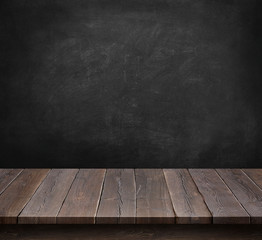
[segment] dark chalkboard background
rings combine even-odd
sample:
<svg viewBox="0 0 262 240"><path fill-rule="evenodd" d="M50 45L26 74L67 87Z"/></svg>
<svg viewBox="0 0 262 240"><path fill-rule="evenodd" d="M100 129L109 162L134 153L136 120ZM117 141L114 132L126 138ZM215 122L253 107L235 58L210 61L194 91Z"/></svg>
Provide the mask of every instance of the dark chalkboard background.
<svg viewBox="0 0 262 240"><path fill-rule="evenodd" d="M262 80L261 29L262 1L247 0L60 0L0 0L0 75L0 142L1 146L0 155L1 167L262 167Z"/></svg>

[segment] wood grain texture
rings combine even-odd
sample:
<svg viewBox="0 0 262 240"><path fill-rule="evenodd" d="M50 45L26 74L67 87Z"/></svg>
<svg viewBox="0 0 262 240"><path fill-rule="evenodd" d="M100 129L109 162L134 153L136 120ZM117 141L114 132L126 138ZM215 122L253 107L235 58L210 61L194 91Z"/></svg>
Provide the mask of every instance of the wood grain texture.
<svg viewBox="0 0 262 240"><path fill-rule="evenodd" d="M189 173L187 169L163 169L168 188L171 198L173 206L176 216L176 224L210 224L212 221L212 217L204 201L202 196L199 192Z"/></svg>
<svg viewBox="0 0 262 240"><path fill-rule="evenodd" d="M31 199L21 213L18 218L18 223L27 224L52 224L56 223L56 217L68 192L71 185L76 175L79 170L77 169L52 169Z"/></svg>
<svg viewBox="0 0 262 240"><path fill-rule="evenodd" d="M22 169L0 169L0 195L8 186L22 171Z"/></svg>
<svg viewBox="0 0 262 240"><path fill-rule="evenodd" d="M247 175L248 175L249 178L253 180L256 185L260 187L261 190L262 188L262 169L243 169L242 171Z"/></svg>
<svg viewBox="0 0 262 240"><path fill-rule="evenodd" d="M18 215L30 199L34 193L48 173L50 169L25 169L8 187L0 196L0 224L16 224Z"/></svg>
<svg viewBox="0 0 262 240"><path fill-rule="evenodd" d="M0 194L0 224L10 223L61 224L135 224L168 224L172 223L187 224L203 223L208 224L212 223L219 224L247 224L251 223L262 224L262 169L188 169L134 169L51 169L15 169L0 169L0 186L3 190Z"/></svg>
<svg viewBox="0 0 262 240"><path fill-rule="evenodd" d="M131 223L135 223L136 209L136 191L134 171L133 169L108 169L106 173L104 184L103 193L102 191L101 199L96 218L96 223L105 224L115 224L119 223L124 224Z"/></svg>
<svg viewBox="0 0 262 240"><path fill-rule="evenodd" d="M251 219L251 223L256 224L262 224L262 190L256 185L254 183L248 176L239 169L217 169L217 171L222 179L223 179L228 186L231 190L238 200L243 206L249 214Z"/></svg>
<svg viewBox="0 0 262 240"><path fill-rule="evenodd" d="M250 217L229 189L222 180L214 169L190 169L189 171L199 190L203 196L208 207L212 214L213 218L213 224L250 224Z"/></svg>
<svg viewBox="0 0 262 240"><path fill-rule="evenodd" d="M104 169L81 169L77 175L68 194L60 211L57 217L57 223L62 224L95 224L95 218L99 202L106 170Z"/></svg>
<svg viewBox="0 0 262 240"><path fill-rule="evenodd" d="M167 186L165 180L163 172L161 169L135 169L136 184L137 206L137 220L136 220L138 224L170 224L175 223L175 216L172 205Z"/></svg>
<svg viewBox="0 0 262 240"><path fill-rule="evenodd" d="M5 225L0 228L0 239L3 240L262 240L262 228L258 225L242 225L240 228L239 225L183 225L179 224L175 225L136 225L132 224L124 225L120 225L114 224L116 225Z"/></svg>

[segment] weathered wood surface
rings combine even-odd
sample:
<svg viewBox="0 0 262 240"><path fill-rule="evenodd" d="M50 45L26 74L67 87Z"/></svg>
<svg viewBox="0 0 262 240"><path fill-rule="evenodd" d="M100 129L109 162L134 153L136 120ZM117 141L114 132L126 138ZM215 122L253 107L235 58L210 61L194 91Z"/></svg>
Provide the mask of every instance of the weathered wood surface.
<svg viewBox="0 0 262 240"><path fill-rule="evenodd" d="M123 224L131 223L129 224L135 223L136 211L136 197L135 178L133 169L108 169L105 178L104 186L99 207L98 212L96 218L96 223L107 224L125 223Z"/></svg>
<svg viewBox="0 0 262 240"><path fill-rule="evenodd" d="M50 169L25 169L6 189L0 196L0 223L11 224L17 224L17 218L19 214L30 199L34 193L48 173Z"/></svg>
<svg viewBox="0 0 262 240"><path fill-rule="evenodd" d="M0 195L11 183L22 171L22 169L0 169Z"/></svg>
<svg viewBox="0 0 262 240"><path fill-rule="evenodd" d="M174 209L176 214L176 223L181 224L209 224L213 221L210 213L206 205L202 196L199 192L189 173L187 169L163 169L169 191Z"/></svg>
<svg viewBox="0 0 262 240"><path fill-rule="evenodd" d="M262 188L262 169L245 169L241 170L248 176L249 176L249 178L253 180L256 185L260 187L261 190Z"/></svg>
<svg viewBox="0 0 262 240"><path fill-rule="evenodd" d="M71 188L57 217L57 223L62 224L95 224L95 218L99 202L105 175L106 169L81 169L77 175L75 180Z"/></svg>
<svg viewBox="0 0 262 240"><path fill-rule="evenodd" d="M254 184L252 180L248 177L239 169L217 169L217 171L221 177L229 187L230 189L249 214L251 218L251 223L256 224L262 224L262 191L259 187Z"/></svg>
<svg viewBox="0 0 262 240"><path fill-rule="evenodd" d="M200 192L203 196L208 207L212 214L213 218L213 223L218 224L250 224L250 218L248 214L235 197L216 172L215 170L211 169L189 169L190 172Z"/></svg>
<svg viewBox="0 0 262 240"><path fill-rule="evenodd" d="M122 224L250 224L262 224L262 169L256 169L144 169L21 169L0 169L0 224Z"/></svg>
<svg viewBox="0 0 262 240"><path fill-rule="evenodd" d="M68 192L71 185L78 171L77 169L52 169L29 202L28 203L18 218L18 222L25 224L25 223L30 224L42 224L40 223L48 224L52 224L56 223L56 217Z"/></svg>
<svg viewBox="0 0 262 240"><path fill-rule="evenodd" d="M170 224L175 223L175 216L167 186L165 180L163 172L161 169L135 169L135 173L137 189L136 191L137 199L137 223L142 224Z"/></svg>

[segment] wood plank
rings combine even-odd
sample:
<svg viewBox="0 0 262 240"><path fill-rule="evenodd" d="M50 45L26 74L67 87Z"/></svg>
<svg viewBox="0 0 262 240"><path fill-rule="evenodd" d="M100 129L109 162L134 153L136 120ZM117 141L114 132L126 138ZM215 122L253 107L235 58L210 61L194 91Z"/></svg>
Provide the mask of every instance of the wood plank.
<svg viewBox="0 0 262 240"><path fill-rule="evenodd" d="M17 224L17 217L28 201L29 201L33 194L39 186L48 173L50 169L25 169L8 187L0 196L0 224Z"/></svg>
<svg viewBox="0 0 262 240"><path fill-rule="evenodd" d="M23 169L0 169L0 194L4 191L15 178L21 173Z"/></svg>
<svg viewBox="0 0 262 240"><path fill-rule="evenodd" d="M18 223L29 224L52 224L56 223L56 217L68 192L71 185L76 175L79 170L77 169L52 169L48 175L38 189L21 213L18 218Z"/></svg>
<svg viewBox="0 0 262 240"><path fill-rule="evenodd" d="M231 190L238 200L246 210L249 214L251 218L251 223L256 224L262 224L262 190L256 185L254 183L248 176L239 169L217 169L217 173L218 172L220 176Z"/></svg>
<svg viewBox="0 0 262 240"><path fill-rule="evenodd" d="M97 210L99 202L103 184L106 169L81 169L77 175L68 194L60 211L57 217L57 223L62 224L95 224L95 217Z"/></svg>
<svg viewBox="0 0 262 240"><path fill-rule="evenodd" d="M189 173L187 169L163 169L168 188L171 198L173 206L176 216L176 224L212 224L212 217L204 201L202 196L199 192Z"/></svg>
<svg viewBox="0 0 262 240"><path fill-rule="evenodd" d="M136 220L138 224L170 224L175 223L175 216L167 187L162 169L135 169L136 184L137 190L136 189L137 201L137 218Z"/></svg>
<svg viewBox="0 0 262 240"><path fill-rule="evenodd" d="M134 169L107 169L105 178L103 191L101 197L101 199L96 218L96 223L103 224L115 224L119 223L124 224L131 224L135 223L136 209L136 189L135 184Z"/></svg>
<svg viewBox="0 0 262 240"><path fill-rule="evenodd" d="M214 169L190 169L189 171L199 190L203 196L206 203L213 216L213 224L250 224L250 217L229 189L222 180Z"/></svg>
<svg viewBox="0 0 262 240"><path fill-rule="evenodd" d="M242 169L243 172L248 175L249 178L253 180L256 185L260 187L261 190L262 188L262 169Z"/></svg>

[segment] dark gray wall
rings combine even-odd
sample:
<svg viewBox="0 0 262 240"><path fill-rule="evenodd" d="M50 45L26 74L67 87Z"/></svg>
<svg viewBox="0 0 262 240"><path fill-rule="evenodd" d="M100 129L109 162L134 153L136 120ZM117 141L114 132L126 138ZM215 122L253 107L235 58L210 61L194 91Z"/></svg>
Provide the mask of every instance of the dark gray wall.
<svg viewBox="0 0 262 240"><path fill-rule="evenodd" d="M0 60L1 73L0 92L0 155L1 167L262 167L262 153L261 40L261 1L248 0L72 0L0 0L0 45L1 49Z"/></svg>

